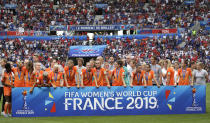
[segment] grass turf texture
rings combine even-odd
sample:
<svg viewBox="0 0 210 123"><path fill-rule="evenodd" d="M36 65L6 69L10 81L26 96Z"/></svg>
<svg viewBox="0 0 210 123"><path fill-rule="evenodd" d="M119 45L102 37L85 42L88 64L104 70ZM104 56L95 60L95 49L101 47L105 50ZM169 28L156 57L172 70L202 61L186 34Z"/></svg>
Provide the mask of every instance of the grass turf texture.
<svg viewBox="0 0 210 123"><path fill-rule="evenodd" d="M210 123L210 82L208 85L207 83L206 94L206 113L204 114L190 114L162 115L143 115L123 116L77 116L71 117L73 116L65 117L46 117L26 118L5 118L2 116L0 116L0 123L42 123L40 122L49 123L64 123L62 122L76 123L119 123L117 122L124 123L138 123L142 122L149 123Z"/></svg>

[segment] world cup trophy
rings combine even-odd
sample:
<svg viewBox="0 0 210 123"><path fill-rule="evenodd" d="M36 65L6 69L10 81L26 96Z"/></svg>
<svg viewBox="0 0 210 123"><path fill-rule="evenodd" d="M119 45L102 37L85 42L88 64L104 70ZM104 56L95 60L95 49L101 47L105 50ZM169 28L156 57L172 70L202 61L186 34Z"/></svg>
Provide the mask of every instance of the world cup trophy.
<svg viewBox="0 0 210 123"><path fill-rule="evenodd" d="M27 110L27 101L26 103L27 91L25 89L22 93L24 102L23 109L23 110Z"/></svg>
<svg viewBox="0 0 210 123"><path fill-rule="evenodd" d="M192 90L193 96L192 94L193 99L192 106L195 107L196 106L196 102L195 98L196 88L193 88Z"/></svg>

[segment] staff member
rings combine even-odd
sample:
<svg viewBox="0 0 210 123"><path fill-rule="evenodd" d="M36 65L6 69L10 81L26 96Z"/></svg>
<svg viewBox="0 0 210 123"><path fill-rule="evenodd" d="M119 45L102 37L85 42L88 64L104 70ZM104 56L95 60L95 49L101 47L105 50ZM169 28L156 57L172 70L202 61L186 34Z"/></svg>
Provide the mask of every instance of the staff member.
<svg viewBox="0 0 210 123"><path fill-rule="evenodd" d="M153 70L157 81L159 84L162 84L162 73L161 66L157 64L157 58L153 56L154 57L151 57L150 61L151 59L151 70ZM153 85L157 85L156 84L153 80Z"/></svg>
<svg viewBox="0 0 210 123"><path fill-rule="evenodd" d="M4 94L6 101L4 108L4 112L5 112L4 116L6 117L11 116L11 88L14 87L12 70L11 66L8 62L5 66L5 70L4 75L2 79L2 82L4 86Z"/></svg>
<svg viewBox="0 0 210 123"><path fill-rule="evenodd" d="M194 84L197 85L205 85L206 83L207 81L208 83L208 72L207 71L203 69L203 65L200 61L198 64L197 62L197 71L196 69L193 73L193 77L191 85L193 86Z"/></svg>
<svg viewBox="0 0 210 123"><path fill-rule="evenodd" d="M6 61L7 60L3 59L0 61L1 62L0 65L0 101L2 97L3 99L2 106L2 110L1 115L4 115L4 107L6 100L5 99L3 85L1 81L3 76L4 76L5 67Z"/></svg>

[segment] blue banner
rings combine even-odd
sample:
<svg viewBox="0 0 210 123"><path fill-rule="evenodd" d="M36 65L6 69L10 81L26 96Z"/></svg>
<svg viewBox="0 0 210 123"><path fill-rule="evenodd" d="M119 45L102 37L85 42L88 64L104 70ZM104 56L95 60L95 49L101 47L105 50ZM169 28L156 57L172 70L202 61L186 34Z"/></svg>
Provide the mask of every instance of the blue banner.
<svg viewBox="0 0 210 123"><path fill-rule="evenodd" d="M102 54L104 50L106 47L106 45L96 45L88 46L84 46L78 45L80 46L70 46L69 51L69 57L93 57L102 56Z"/></svg>
<svg viewBox="0 0 210 123"><path fill-rule="evenodd" d="M5 8L8 9L16 9L17 8L17 4L5 4Z"/></svg>
<svg viewBox="0 0 210 123"><path fill-rule="evenodd" d="M105 8L109 5L107 4L95 4L95 7L98 8Z"/></svg>
<svg viewBox="0 0 210 123"><path fill-rule="evenodd" d="M79 31L87 31L102 30L120 30L120 26L116 25L108 25L106 26L70 26L69 30L70 28L70 30Z"/></svg>
<svg viewBox="0 0 210 123"><path fill-rule="evenodd" d="M32 94L29 93L30 88L26 87L20 88L12 88L12 117L30 117L53 116L85 116L108 115L130 115L171 114L185 114L206 113L206 85L197 85L193 87L189 86L179 86L175 87L171 86L163 86L159 88L154 86L150 86L145 88L141 86L129 87L126 88L117 86L109 88L105 87L87 87L79 89L75 87L67 88L66 87L50 88L45 87L41 88L35 88Z"/></svg>
<svg viewBox="0 0 210 123"><path fill-rule="evenodd" d="M50 26L50 31L67 31L67 26L63 25L58 25L54 26Z"/></svg>

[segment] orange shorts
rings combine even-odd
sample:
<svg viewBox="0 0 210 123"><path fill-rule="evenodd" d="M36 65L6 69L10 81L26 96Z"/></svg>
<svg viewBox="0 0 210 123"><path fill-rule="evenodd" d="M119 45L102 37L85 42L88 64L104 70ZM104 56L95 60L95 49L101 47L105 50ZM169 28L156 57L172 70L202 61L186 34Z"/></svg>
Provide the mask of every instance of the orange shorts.
<svg viewBox="0 0 210 123"><path fill-rule="evenodd" d="M11 96L11 87L4 87L4 96Z"/></svg>

